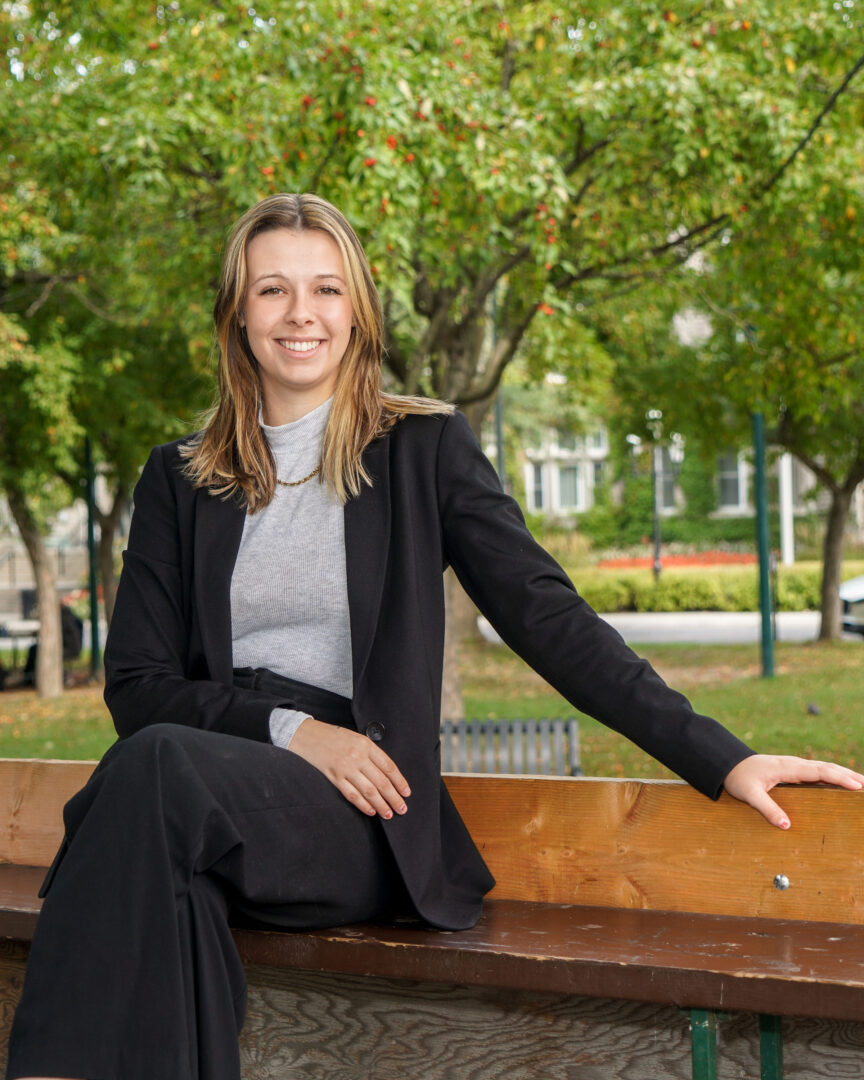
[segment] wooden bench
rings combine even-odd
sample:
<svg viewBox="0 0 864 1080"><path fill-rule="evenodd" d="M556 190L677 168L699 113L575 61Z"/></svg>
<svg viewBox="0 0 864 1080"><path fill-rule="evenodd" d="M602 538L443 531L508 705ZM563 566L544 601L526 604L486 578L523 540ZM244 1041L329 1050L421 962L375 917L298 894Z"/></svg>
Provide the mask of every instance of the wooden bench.
<svg viewBox="0 0 864 1080"><path fill-rule="evenodd" d="M444 720L441 726L441 763L443 772L467 772L542 775L580 776L584 773L581 766L578 717L534 719L511 718L501 719Z"/></svg>
<svg viewBox="0 0 864 1080"><path fill-rule="evenodd" d="M250 1000L243 1044L244 1075L255 1080L323 1080L373 1076L378 1080L529 1080L588 1080L752 1077L779 1080L785 1044L787 1078L864 1075L864 794L825 788L786 788L780 794L794 827L783 834L725 796L715 805L679 782L457 775L446 778L452 794L498 881L477 927L450 934L409 925L345 927L308 933L235 932L249 976ZM38 909L36 890L59 839L61 804L88 778L90 762L0 761L3 827L0 841L0 1019L8 1027ZM717 1072L718 1031L723 1072Z"/></svg>

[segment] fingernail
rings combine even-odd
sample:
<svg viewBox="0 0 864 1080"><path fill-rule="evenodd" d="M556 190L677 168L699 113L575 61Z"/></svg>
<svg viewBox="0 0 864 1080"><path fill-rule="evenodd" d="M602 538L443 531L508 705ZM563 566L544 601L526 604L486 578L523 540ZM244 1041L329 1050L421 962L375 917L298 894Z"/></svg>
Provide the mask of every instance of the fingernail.
<svg viewBox="0 0 864 1080"><path fill-rule="evenodd" d="M400 793L405 797L409 797L411 794L410 788L406 787L402 789Z"/></svg>
<svg viewBox="0 0 864 1080"><path fill-rule="evenodd" d="M401 815L401 814L405 814L407 811L407 806L403 804L403 805L398 808L397 809L397 813Z"/></svg>
<svg viewBox="0 0 864 1080"><path fill-rule="evenodd" d="M384 818L389 820L393 815L392 816L392 811L388 809L383 816L384 816Z"/></svg>
<svg viewBox="0 0 864 1080"><path fill-rule="evenodd" d="M790 821L784 818L779 821L779 827L783 829L788 829L790 826Z"/></svg>

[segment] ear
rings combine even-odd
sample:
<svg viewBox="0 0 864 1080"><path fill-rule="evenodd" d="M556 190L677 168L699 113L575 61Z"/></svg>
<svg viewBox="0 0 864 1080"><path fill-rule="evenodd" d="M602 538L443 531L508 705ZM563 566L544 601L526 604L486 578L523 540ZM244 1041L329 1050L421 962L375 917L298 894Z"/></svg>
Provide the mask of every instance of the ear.
<svg viewBox="0 0 864 1080"><path fill-rule="evenodd" d="M238 314L238 322L240 327L245 329L246 323L245 315L241 310Z"/></svg>

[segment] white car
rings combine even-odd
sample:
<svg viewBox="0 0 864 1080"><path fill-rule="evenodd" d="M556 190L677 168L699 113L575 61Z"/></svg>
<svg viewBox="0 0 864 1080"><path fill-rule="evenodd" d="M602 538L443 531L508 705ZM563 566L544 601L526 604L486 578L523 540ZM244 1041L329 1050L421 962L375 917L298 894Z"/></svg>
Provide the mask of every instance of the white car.
<svg viewBox="0 0 864 1080"><path fill-rule="evenodd" d="M842 608L842 625L844 630L864 634L864 576L859 576L842 583L839 590Z"/></svg>

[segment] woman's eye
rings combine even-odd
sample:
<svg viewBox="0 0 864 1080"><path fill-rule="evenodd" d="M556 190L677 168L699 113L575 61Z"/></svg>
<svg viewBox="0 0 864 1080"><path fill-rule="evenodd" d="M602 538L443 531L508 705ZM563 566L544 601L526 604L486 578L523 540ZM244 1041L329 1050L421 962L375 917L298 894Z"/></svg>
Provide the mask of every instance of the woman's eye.
<svg viewBox="0 0 864 1080"><path fill-rule="evenodd" d="M328 295L341 295L340 290L332 286L323 286L320 291Z"/></svg>

